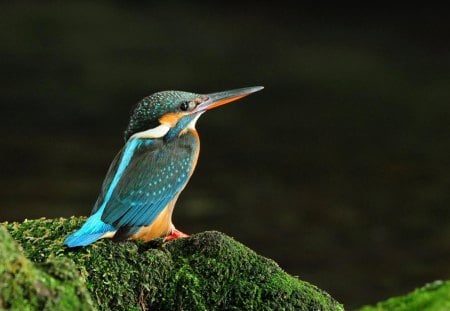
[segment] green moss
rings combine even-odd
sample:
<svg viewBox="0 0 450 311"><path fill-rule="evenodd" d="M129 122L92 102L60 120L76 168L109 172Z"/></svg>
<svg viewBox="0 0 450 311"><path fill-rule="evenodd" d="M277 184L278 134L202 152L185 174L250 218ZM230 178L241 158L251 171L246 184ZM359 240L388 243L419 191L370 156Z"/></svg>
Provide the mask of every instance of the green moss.
<svg viewBox="0 0 450 311"><path fill-rule="evenodd" d="M74 262L65 258L49 258L39 264L34 264L27 259L18 245L9 234L4 226L0 224L0 309L23 310L94 310L92 301L83 280L76 271Z"/></svg>
<svg viewBox="0 0 450 311"><path fill-rule="evenodd" d="M100 310L141 310L212 310L216 309L239 310L343 310L343 307L327 294L309 283L302 281L287 274L273 261L258 255L240 243L219 232L203 232L186 239L179 239L163 244L161 239L149 243L127 242L117 244L109 240L102 240L88 247L68 250L62 243L66 235L78 227L85 219L79 218L49 220L43 219L7 224L10 234L20 243L29 259L58 279L70 279L77 275L81 275L91 296Z"/></svg>
<svg viewBox="0 0 450 311"><path fill-rule="evenodd" d="M391 298L385 301L378 303L374 306L365 306L360 309L360 311L388 311L392 310L399 311L446 311L450 310L450 281L435 281L404 296Z"/></svg>

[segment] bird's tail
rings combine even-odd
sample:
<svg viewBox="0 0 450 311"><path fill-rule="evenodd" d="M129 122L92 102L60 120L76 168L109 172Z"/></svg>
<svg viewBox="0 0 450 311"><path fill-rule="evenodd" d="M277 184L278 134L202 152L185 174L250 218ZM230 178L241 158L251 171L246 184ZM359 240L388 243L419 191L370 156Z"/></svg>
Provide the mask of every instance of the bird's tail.
<svg viewBox="0 0 450 311"><path fill-rule="evenodd" d="M114 227L101 221L100 217L100 213L96 213L87 219L87 220L80 229L70 235L65 239L64 243L69 247L86 246L109 234L113 235L116 230Z"/></svg>

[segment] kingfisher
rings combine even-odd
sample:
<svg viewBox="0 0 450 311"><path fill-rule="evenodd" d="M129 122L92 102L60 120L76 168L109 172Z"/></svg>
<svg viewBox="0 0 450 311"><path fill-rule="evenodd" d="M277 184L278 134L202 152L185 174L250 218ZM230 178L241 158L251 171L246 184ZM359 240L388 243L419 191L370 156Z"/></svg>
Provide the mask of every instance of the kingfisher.
<svg viewBox="0 0 450 311"><path fill-rule="evenodd" d="M206 94L199 94L181 91L164 91L152 94L138 102L132 113L124 134L125 144L112 161L102 185L101 190L90 216L80 228L66 238L64 243L69 247L87 246L102 238L111 238L115 241L132 240L148 241L161 237L166 241L179 238L188 237L188 235L176 229L172 222L172 214L176 201L192 175L196 166L200 148L199 136L195 128L196 122L203 113L209 110L242 98L264 88L257 86Z"/></svg>

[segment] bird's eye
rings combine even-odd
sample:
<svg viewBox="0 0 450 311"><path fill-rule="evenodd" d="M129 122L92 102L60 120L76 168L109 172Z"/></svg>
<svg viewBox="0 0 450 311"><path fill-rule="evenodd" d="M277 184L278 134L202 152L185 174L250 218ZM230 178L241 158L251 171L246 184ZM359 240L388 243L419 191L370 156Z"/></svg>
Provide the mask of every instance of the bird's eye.
<svg viewBox="0 0 450 311"><path fill-rule="evenodd" d="M184 111L187 111L189 107L189 102L182 102L180 106L180 109Z"/></svg>
<svg viewBox="0 0 450 311"><path fill-rule="evenodd" d="M193 110L196 106L196 104L194 102L190 101L191 102L185 101L180 104L180 109L183 111L189 111Z"/></svg>

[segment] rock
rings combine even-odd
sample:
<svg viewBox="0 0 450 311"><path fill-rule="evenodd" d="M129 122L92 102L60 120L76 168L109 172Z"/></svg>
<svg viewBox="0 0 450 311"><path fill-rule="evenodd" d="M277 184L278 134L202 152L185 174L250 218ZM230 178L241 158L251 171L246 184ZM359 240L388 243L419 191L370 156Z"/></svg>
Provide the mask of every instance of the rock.
<svg viewBox="0 0 450 311"><path fill-rule="evenodd" d="M203 232L187 238L163 243L161 239L146 243L129 241L118 244L106 239L84 248L68 249L63 244L64 237L80 226L84 219L73 217L69 219L48 219L27 220L22 223L7 223L0 226L0 308L29 305L29 310L69 310L80 309L87 310L96 308L102 310L267 310L343 310L343 306L325 292L310 284L287 274L273 261L257 254L245 246L224 234L216 231Z"/></svg>

